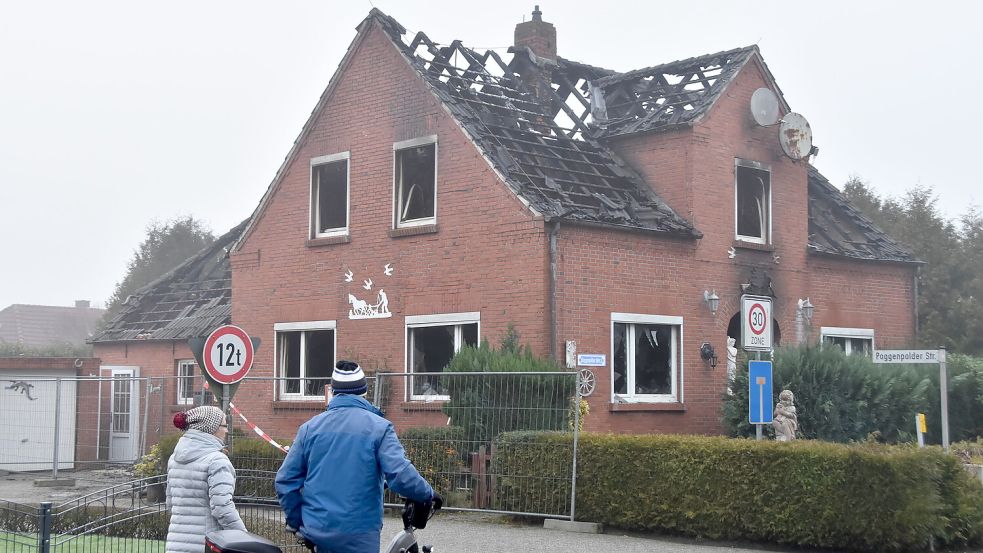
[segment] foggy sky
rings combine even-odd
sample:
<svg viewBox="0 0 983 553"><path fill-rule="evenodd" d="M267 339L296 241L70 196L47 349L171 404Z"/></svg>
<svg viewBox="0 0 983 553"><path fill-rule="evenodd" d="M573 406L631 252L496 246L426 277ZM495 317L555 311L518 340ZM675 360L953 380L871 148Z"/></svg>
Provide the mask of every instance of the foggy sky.
<svg viewBox="0 0 983 553"><path fill-rule="evenodd" d="M183 0L168 2L12 2L0 2L0 246L0 309L12 303L71 305L76 298L105 303L151 221L189 214L204 220L218 236L251 215L372 5L366 2ZM556 25L559 54L566 58L623 71L757 43L790 106L809 120L820 153L813 163L837 186L857 174L883 195L898 196L917 184L934 186L944 213L955 218L983 200L977 153L983 112L979 96L983 45L977 27L982 10L976 3L844 2L758 2L708 1L688 3L539 2L545 20ZM529 18L534 2L373 1L375 5L407 27L410 36L420 29L439 44L459 39L472 48L509 47L515 24Z"/></svg>

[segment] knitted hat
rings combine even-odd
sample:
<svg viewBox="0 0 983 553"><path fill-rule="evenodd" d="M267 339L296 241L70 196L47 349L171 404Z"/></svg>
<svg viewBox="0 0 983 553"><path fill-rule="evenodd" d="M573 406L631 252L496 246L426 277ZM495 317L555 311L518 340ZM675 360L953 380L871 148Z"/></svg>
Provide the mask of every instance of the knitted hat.
<svg viewBox="0 0 983 553"><path fill-rule="evenodd" d="M220 408L213 406L199 406L183 412L177 413L174 418L174 425L181 430L197 430L211 434L215 434L219 428L225 421L226 417Z"/></svg>
<svg viewBox="0 0 983 553"><path fill-rule="evenodd" d="M350 361L342 360L337 362L332 375L331 386L332 390L335 395L342 394L347 394L359 395L367 393L367 386L364 373L357 363Z"/></svg>

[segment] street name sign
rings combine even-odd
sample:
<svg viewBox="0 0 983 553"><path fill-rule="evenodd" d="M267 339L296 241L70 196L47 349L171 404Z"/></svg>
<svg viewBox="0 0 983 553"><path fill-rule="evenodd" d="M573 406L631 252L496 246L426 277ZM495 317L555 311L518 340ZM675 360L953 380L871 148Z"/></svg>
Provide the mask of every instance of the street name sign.
<svg viewBox="0 0 983 553"><path fill-rule="evenodd" d="M941 350L936 349L932 350L875 350L873 354L873 363L898 364L919 363L936 364L944 361L939 354Z"/></svg>
<svg viewBox="0 0 983 553"><path fill-rule="evenodd" d="M606 366L606 354L577 354L577 362L578 366L601 367Z"/></svg>

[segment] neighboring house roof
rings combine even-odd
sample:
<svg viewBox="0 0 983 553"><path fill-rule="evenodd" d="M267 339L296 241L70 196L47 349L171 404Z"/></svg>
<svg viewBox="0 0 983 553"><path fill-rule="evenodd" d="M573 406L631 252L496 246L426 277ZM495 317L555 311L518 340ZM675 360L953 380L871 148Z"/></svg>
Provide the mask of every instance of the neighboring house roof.
<svg viewBox="0 0 983 553"><path fill-rule="evenodd" d="M241 223L207 247L161 277L138 290L125 301L120 311L91 342L97 343L139 340L178 340L205 336L216 327L226 324L231 320L231 271L227 256L228 249L240 235L248 220Z"/></svg>
<svg viewBox="0 0 983 553"><path fill-rule="evenodd" d="M810 250L816 253L869 261L912 263L921 263L912 253L880 229L849 202L847 198L813 167L809 166L809 235L808 246Z"/></svg>
<svg viewBox="0 0 983 553"><path fill-rule="evenodd" d="M12 344L16 343L29 348L42 348L50 346L66 344L84 344L95 330L105 310L83 306L71 307L13 304L0 311L0 341Z"/></svg>

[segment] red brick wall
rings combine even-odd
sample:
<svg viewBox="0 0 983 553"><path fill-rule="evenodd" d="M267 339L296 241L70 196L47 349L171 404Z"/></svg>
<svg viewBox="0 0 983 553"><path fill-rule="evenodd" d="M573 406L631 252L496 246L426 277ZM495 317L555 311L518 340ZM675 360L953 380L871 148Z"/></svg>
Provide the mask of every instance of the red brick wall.
<svg viewBox="0 0 983 553"><path fill-rule="evenodd" d="M775 292L774 315L786 344L802 339L818 340L820 326L874 328L877 347L910 344L914 333L912 267L856 262L807 255L808 217L807 165L785 157L777 140L777 129L754 126L748 107L752 91L767 84L762 70L755 61L743 69L706 118L690 130L625 138L612 144L618 154L628 161L678 213L693 222L704 235L699 241L675 241L642 234L610 233L567 226L561 231L560 326L558 341L577 340L578 352L607 353L609 367L595 369L599 387L590 400L592 410L586 426L590 431L718 433L720 397L726 387L726 338L729 319L739 311L740 284L746 281L752 269L768 272ZM643 411L621 411L609 404L611 391L610 312L684 316L683 370L685 411L666 406L631 407ZM734 245L734 157L756 161L772 167L772 252L737 247L733 260L727 253ZM808 296L816 307L811 327L797 321L797 300ZM713 345L720 360L714 370L699 358L699 346L706 340ZM721 299L718 315L713 318L703 302L703 290L716 290Z"/></svg>
<svg viewBox="0 0 983 553"><path fill-rule="evenodd" d="M404 371L405 316L480 311L480 336L497 344L510 322L538 354L548 351L547 275L543 224L500 181L461 130L380 30L372 27L339 75L337 88L304 137L294 160L285 168L278 189L239 250L233 254L233 322L262 339L251 374L273 376L274 323L337 320L337 357L357 359L367 370ZM390 238L393 214L393 143L427 135L438 135L437 233ZM310 192L309 161L312 157L350 151L350 243L307 247ZM273 406L273 386L237 400L244 411L269 417L271 434L292 436L299 421L311 415ZM349 320L348 293L373 300L379 287L388 292L391 319ZM387 262L396 268L390 278L382 273ZM368 292L360 286L367 277L375 282ZM354 282L346 283L343 277L347 270L354 272Z"/></svg>

